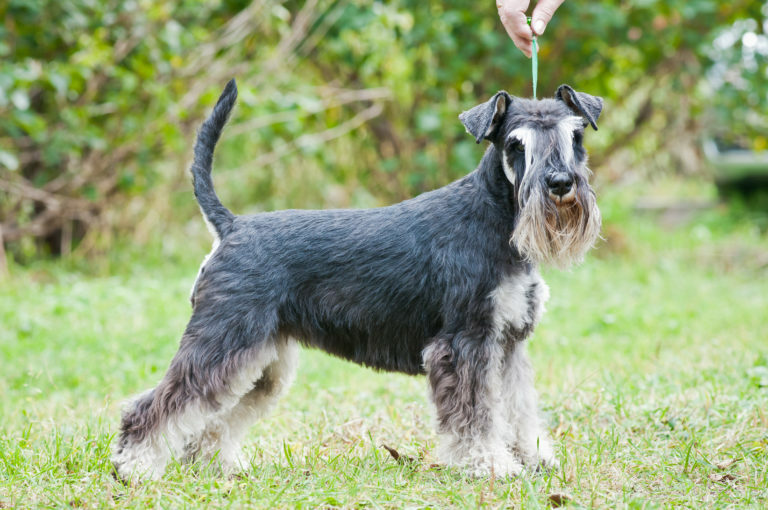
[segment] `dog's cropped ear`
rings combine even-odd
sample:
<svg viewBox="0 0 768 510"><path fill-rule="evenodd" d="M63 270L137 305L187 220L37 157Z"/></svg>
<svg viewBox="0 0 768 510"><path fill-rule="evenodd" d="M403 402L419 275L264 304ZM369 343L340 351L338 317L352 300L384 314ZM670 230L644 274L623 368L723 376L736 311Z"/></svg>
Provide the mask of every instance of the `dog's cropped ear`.
<svg viewBox="0 0 768 510"><path fill-rule="evenodd" d="M484 139L489 139L493 137L501 122L508 108L512 101L512 97L506 91L500 91L488 101L472 108L460 114L459 118L465 127L468 133L475 137L478 144Z"/></svg>
<svg viewBox="0 0 768 510"><path fill-rule="evenodd" d="M576 92L571 86L563 84L557 89L555 97L559 100L563 101L573 112L585 118L593 128L594 130L598 129L596 122L599 117L603 107L603 98L584 93Z"/></svg>

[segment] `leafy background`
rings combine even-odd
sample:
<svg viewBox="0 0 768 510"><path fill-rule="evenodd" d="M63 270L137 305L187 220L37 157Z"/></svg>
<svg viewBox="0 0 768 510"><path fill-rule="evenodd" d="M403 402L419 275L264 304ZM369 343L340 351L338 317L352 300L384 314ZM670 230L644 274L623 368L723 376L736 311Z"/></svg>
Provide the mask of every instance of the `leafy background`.
<svg viewBox="0 0 768 510"><path fill-rule="evenodd" d="M12 259L23 264L50 255L99 255L122 240L141 246L195 216L186 170L195 128L228 78L237 77L241 90L239 106L222 144L215 177L223 201L239 212L294 207L372 206L390 203L449 182L473 169L479 154L455 116L502 88L522 97L530 95L530 62L511 45L499 22L494 2L326 0L289 1L9 0L0 4L4 24L0 25L0 222L4 244ZM589 138L593 168L603 182L629 181L672 173L707 177L700 149L702 136L717 136L757 150L768 147L767 4L762 1L604 1L564 3L541 39L540 93L549 94L562 82L607 99L600 131Z"/></svg>

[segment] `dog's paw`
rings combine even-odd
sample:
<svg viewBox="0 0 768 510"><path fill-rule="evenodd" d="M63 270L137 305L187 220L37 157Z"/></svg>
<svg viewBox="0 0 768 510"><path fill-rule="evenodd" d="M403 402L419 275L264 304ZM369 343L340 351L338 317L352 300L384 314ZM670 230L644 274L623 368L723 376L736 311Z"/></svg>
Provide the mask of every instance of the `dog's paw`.
<svg viewBox="0 0 768 510"><path fill-rule="evenodd" d="M537 470L550 471L557 470L559 467L559 461L551 450L545 454L540 454L536 456L531 466Z"/></svg>
<svg viewBox="0 0 768 510"><path fill-rule="evenodd" d="M512 455L508 454L496 454L485 458L478 459L473 464L472 474L477 477L493 476L499 478L510 478L519 476L524 471L524 465Z"/></svg>
<svg viewBox="0 0 768 510"><path fill-rule="evenodd" d="M511 478L519 476L524 471L525 467L514 455L506 453L490 453L478 458L470 458L458 463L454 462L449 464L462 470L471 476L479 478L489 477L504 478Z"/></svg>
<svg viewBox="0 0 768 510"><path fill-rule="evenodd" d="M548 440L544 440L530 445L529 448L523 448L519 445L511 450L515 456L528 470L535 471L550 471L559 467L559 462L556 457L552 446Z"/></svg>
<svg viewBox="0 0 768 510"><path fill-rule="evenodd" d="M112 474L115 479L127 486L136 486L144 482L156 480L160 479L163 473L162 471L144 463L138 462L125 462L119 459L113 457L112 462Z"/></svg>
<svg viewBox="0 0 768 510"><path fill-rule="evenodd" d="M120 440L113 448L111 459L113 476L127 485L135 485L142 482L159 479L164 473L167 464L170 456L162 449L156 448L151 441L137 442Z"/></svg>
<svg viewBox="0 0 768 510"><path fill-rule="evenodd" d="M227 477L231 477L245 473L251 468L250 458L241 451L238 451L229 455L222 456L219 460L219 467L221 474Z"/></svg>

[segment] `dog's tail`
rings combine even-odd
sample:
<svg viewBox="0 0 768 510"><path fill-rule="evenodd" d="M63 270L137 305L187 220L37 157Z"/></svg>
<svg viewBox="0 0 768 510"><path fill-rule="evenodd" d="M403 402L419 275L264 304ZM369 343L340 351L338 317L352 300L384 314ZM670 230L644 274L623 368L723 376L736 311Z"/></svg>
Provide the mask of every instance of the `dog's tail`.
<svg viewBox="0 0 768 510"><path fill-rule="evenodd" d="M211 114L204 122L199 130L194 150L194 159L191 169L195 196L208 223L213 226L219 238L224 237L230 230L235 217L221 202L215 192L211 176L214 148L228 119L237 97L237 88L234 78L227 83Z"/></svg>

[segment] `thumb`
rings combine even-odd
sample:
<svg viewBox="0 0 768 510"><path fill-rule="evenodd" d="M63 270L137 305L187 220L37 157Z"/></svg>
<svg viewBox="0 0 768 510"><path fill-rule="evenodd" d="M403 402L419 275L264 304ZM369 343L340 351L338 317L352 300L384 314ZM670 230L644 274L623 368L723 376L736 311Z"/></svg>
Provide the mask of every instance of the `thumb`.
<svg viewBox="0 0 768 510"><path fill-rule="evenodd" d="M564 0L540 0L537 4L533 12L532 19L532 28L534 33L538 35L543 35L547 25L560 5L562 4Z"/></svg>

